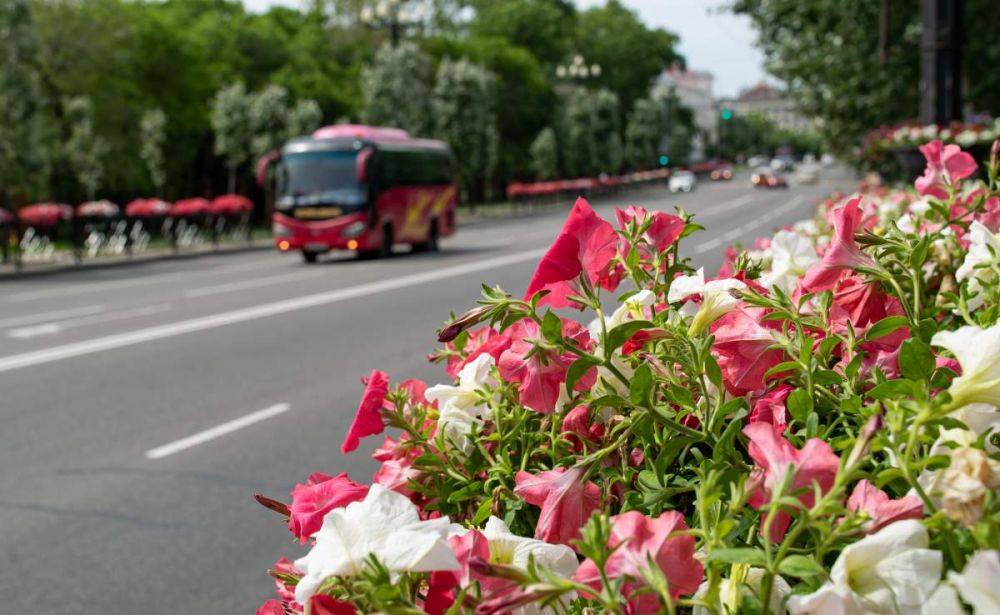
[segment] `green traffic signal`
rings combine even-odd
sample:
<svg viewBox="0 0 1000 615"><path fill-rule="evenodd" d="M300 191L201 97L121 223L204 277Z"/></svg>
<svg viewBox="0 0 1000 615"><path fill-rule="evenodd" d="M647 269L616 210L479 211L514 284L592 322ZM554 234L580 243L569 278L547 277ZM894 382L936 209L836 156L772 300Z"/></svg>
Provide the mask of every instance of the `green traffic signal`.
<svg viewBox="0 0 1000 615"><path fill-rule="evenodd" d="M723 108L720 114L722 120L728 120L732 119L733 115L732 111L727 108Z"/></svg>

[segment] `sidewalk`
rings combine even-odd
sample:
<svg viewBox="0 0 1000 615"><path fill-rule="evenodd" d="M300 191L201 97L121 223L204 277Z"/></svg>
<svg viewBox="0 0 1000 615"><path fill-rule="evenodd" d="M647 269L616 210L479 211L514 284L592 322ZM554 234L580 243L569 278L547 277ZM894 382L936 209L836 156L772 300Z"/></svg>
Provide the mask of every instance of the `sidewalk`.
<svg viewBox="0 0 1000 615"><path fill-rule="evenodd" d="M19 268L12 263L0 263L0 281L20 277L52 274L54 273L123 266L172 259L186 259L221 254L228 254L273 248L273 242L270 236L257 236L248 241L220 243L218 248L209 243L193 247L182 248L176 251L169 247L150 248L134 255L103 255L95 257L85 257L81 262L77 263L70 252L63 250L57 251L49 261L24 261Z"/></svg>

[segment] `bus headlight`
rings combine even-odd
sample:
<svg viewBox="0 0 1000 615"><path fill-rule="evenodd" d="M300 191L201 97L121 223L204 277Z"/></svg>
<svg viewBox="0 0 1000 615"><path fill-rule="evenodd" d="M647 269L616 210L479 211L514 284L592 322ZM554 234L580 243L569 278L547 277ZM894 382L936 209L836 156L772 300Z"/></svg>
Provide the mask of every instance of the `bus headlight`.
<svg viewBox="0 0 1000 615"><path fill-rule="evenodd" d="M357 221L346 226L342 231L342 236L348 238L356 237L364 233L367 228L365 221Z"/></svg>

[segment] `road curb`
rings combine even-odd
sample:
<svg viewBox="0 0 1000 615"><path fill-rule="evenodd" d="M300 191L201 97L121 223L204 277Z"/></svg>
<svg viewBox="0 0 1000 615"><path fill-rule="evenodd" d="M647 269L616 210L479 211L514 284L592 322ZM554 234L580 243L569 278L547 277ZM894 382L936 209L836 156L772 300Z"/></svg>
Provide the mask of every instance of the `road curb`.
<svg viewBox="0 0 1000 615"><path fill-rule="evenodd" d="M185 252L166 252L105 261L40 265L36 270L32 268L17 270L8 264L0 265L0 281L11 279L21 279L47 276L61 273L102 269L110 269L173 260L189 260L203 257L251 252L273 248L272 241L268 241L251 245L242 245L201 251Z"/></svg>

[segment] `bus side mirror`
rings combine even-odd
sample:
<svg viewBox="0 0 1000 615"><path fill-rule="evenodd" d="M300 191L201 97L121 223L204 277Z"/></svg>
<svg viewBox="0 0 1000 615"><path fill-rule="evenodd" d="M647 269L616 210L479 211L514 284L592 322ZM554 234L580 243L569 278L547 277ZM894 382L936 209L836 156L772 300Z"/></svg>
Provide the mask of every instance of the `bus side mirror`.
<svg viewBox="0 0 1000 615"><path fill-rule="evenodd" d="M365 183L368 179L368 163L371 157L373 150L369 147L359 151L356 160L356 178L359 183Z"/></svg>
<svg viewBox="0 0 1000 615"><path fill-rule="evenodd" d="M281 158L280 154L276 149L263 155L258 161L256 169L256 179L257 183L262 189L266 186L268 171L270 167L278 162Z"/></svg>

